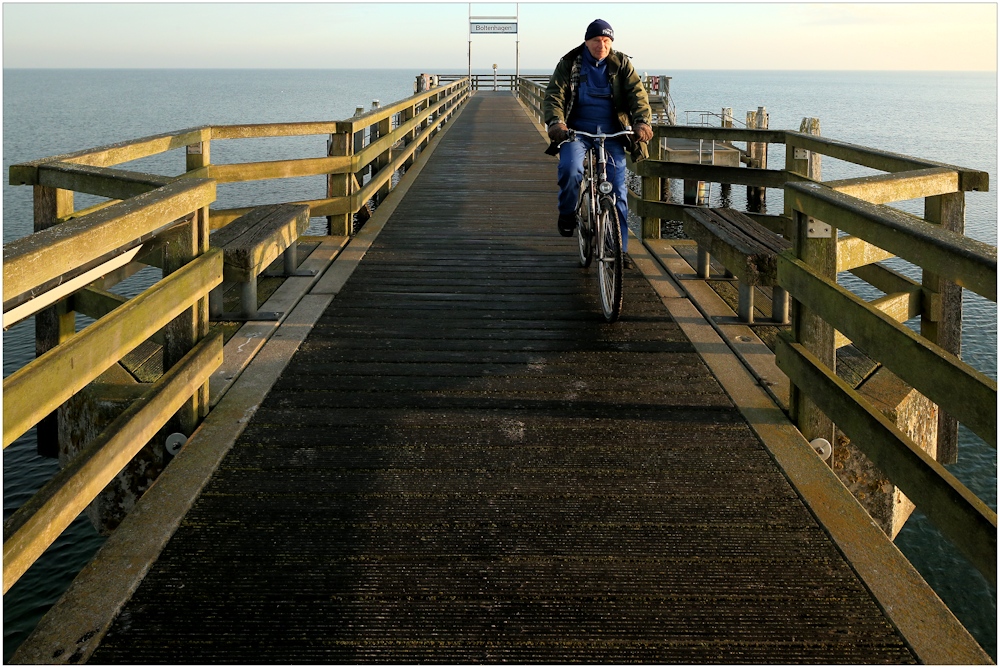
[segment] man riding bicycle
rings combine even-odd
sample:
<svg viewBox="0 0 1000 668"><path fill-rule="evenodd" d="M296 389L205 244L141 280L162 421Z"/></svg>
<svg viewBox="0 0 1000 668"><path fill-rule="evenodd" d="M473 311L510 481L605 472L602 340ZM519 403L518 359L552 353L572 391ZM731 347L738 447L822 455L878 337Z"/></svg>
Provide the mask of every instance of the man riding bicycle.
<svg viewBox="0 0 1000 668"><path fill-rule="evenodd" d="M615 33L607 22L597 19L588 26L584 43L563 56L550 78L543 103L543 112L551 144L546 153L559 156L558 177L558 230L564 236L572 236L577 223L575 214L583 172L584 155L594 141L584 137L559 145L570 137L570 128L592 133L614 133L631 126L634 134L630 137L610 139L604 144L608 155L608 179L614 186L617 212L622 234L622 251L627 253L627 191L625 183L625 152L627 143L634 162L648 158L647 142L652 138L651 111L646 91L628 56L611 48Z"/></svg>

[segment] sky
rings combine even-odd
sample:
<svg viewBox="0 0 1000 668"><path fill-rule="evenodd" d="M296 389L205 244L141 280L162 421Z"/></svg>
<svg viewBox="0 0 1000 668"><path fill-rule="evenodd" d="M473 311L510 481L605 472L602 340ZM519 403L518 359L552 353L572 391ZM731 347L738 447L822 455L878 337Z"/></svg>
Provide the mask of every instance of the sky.
<svg viewBox="0 0 1000 668"><path fill-rule="evenodd" d="M402 68L435 73L467 71L470 47L473 69L491 68L495 62L501 72L551 71L561 55L582 42L587 24L600 17L615 29L615 48L630 55L638 70L660 73L690 69L803 70L958 70L997 71L997 4L992 2L957 3L897 2L869 3L604 2L468 3L464 2L316 2L289 3L249 2L159 2L115 3L3 2L3 64L4 68ZM516 17L518 35L469 35L469 16L476 17Z"/></svg>

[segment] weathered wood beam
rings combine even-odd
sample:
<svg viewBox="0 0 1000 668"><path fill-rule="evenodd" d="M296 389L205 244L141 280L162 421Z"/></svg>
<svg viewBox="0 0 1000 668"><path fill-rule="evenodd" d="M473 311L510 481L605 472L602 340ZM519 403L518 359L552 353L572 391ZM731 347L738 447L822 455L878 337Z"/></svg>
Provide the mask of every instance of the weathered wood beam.
<svg viewBox="0 0 1000 668"><path fill-rule="evenodd" d="M813 135L788 131L789 141L793 141L795 145L831 157L886 172L909 172L934 168L955 171L959 176L958 190L963 191L989 191L989 173L884 151Z"/></svg>
<svg viewBox="0 0 1000 668"><path fill-rule="evenodd" d="M266 138L299 136L322 135L335 132L336 121L318 122L268 123L260 124L224 125L216 125L211 128L211 140Z"/></svg>
<svg viewBox="0 0 1000 668"><path fill-rule="evenodd" d="M223 258L221 251L212 250L155 284L111 314L94 323L65 342L11 374L3 381L3 444L4 448L138 345L156 333L222 281Z"/></svg>
<svg viewBox="0 0 1000 668"><path fill-rule="evenodd" d="M5 523L3 553L3 588L4 594L155 434L200 387L204 385L222 362L222 332L216 332L203 339L183 358L156 381L143 397L129 407L82 452L58 473Z"/></svg>
<svg viewBox="0 0 1000 668"><path fill-rule="evenodd" d="M852 274L888 295L898 293L918 294L919 298L915 305L911 305L910 314L907 319L919 316L923 316L935 321L940 317L940 298L938 294L927 289L919 283L899 273L879 264L871 264L849 270Z"/></svg>
<svg viewBox="0 0 1000 668"><path fill-rule="evenodd" d="M920 218L886 206L869 204L843 194L832 191L818 184L790 184L786 188L785 198L793 203L795 209L869 241L875 245L975 292L993 301L997 300L997 249L990 245L929 224Z"/></svg>
<svg viewBox="0 0 1000 668"><path fill-rule="evenodd" d="M55 162L66 162L75 164L105 167L123 163L180 148L209 139L212 129L207 126L161 134L117 143L10 166L9 174L10 185L33 185L38 183L38 168L45 164Z"/></svg>
<svg viewBox="0 0 1000 668"><path fill-rule="evenodd" d="M888 294L867 303L871 308L878 311L898 323L903 323L913 317L920 315L921 290L919 285L911 291ZM836 330L834 340L834 348L839 349L854 342L840 332Z"/></svg>
<svg viewBox="0 0 1000 668"><path fill-rule="evenodd" d="M940 307L934 318L922 318L920 325L921 334L957 356L961 357L962 349L963 296L961 287L926 268L922 268L922 284L938 298ZM925 198L924 217L929 224L938 226L953 233L965 234L965 193L952 193ZM958 425L953 416L944 411L939 411L939 423L937 447L938 461L944 464L951 464L958 461Z"/></svg>
<svg viewBox="0 0 1000 668"><path fill-rule="evenodd" d="M879 312L873 311L865 301L838 285L827 282L810 267L788 252L779 256L778 271L779 283L798 301L852 341L867 354L880 362L926 397L938 404L979 435L989 444L996 448L996 428L997 383L950 353Z"/></svg>
<svg viewBox="0 0 1000 668"><path fill-rule="evenodd" d="M827 182L823 184L837 192L874 204L881 204L957 192L959 183L959 174L953 169L939 168L892 173Z"/></svg>
<svg viewBox="0 0 1000 668"><path fill-rule="evenodd" d="M458 101L461 97L461 93L455 93L424 109L413 118L403 123L393 130L391 134L385 135L354 154L354 163L352 171L356 172L387 151L404 136L422 124L432 116L444 110L449 105ZM439 117L434 121L434 126L439 126L444 122L444 118ZM385 116L382 121L388 120L389 116Z"/></svg>
<svg viewBox="0 0 1000 668"><path fill-rule="evenodd" d="M34 322L35 328L35 357L40 356L66 339L75 334L75 314L67 309L65 303L57 303L51 307L37 312L33 307L27 307L24 311L35 312ZM33 185L33 231L37 233L60 223L74 212L74 192L38 185ZM36 443L38 455L48 457L58 457L58 416L54 412L39 422L36 429ZM11 312L16 305L4 303L4 322L15 322L19 320L19 315ZM3 259L7 259L6 251Z"/></svg>
<svg viewBox="0 0 1000 668"><path fill-rule="evenodd" d="M837 425L915 504L970 560L993 585L996 581L997 543L996 513L970 491L939 463L935 461L857 392L829 370L803 347L790 341L788 335L782 331L779 335L776 356L777 365L796 385L810 388L811 396L826 413L837 416Z"/></svg>
<svg viewBox="0 0 1000 668"><path fill-rule="evenodd" d="M445 119L441 116L433 123L427 125L410 144L399 151L387 167L375 173L369 182L360 190L355 192L351 199L352 213L356 212L381 188L391 179L392 173L400 168L415 152L420 144L431 136L437 128L443 124Z"/></svg>
<svg viewBox="0 0 1000 668"><path fill-rule="evenodd" d="M853 236L845 236L838 239L837 272L847 271L895 257L895 255L870 243L859 237Z"/></svg>
<svg viewBox="0 0 1000 668"><path fill-rule="evenodd" d="M454 96L426 110L363 149L360 153L350 156L334 156L323 158L316 158L231 164L213 164L185 176L198 176L215 179L218 183L229 183L272 179L291 178L356 172L390 148L432 114L444 106L447 102L455 99Z"/></svg>
<svg viewBox="0 0 1000 668"><path fill-rule="evenodd" d="M334 173L345 173L353 171L354 162L350 156L331 156L333 157L300 159L231 164L214 164L198 170L198 175L204 175L221 183L231 183L262 180L316 176Z"/></svg>
<svg viewBox="0 0 1000 668"><path fill-rule="evenodd" d="M88 215L107 208L112 205L120 203L123 200L117 199L111 199L85 208L76 210L58 220L61 223Z"/></svg>
<svg viewBox="0 0 1000 668"><path fill-rule="evenodd" d="M75 318L69 297L89 284L109 273L121 270L124 266L128 265L142 248L134 248L65 281L25 301L16 300L4 305L3 325L5 329L35 314L39 320L44 315L38 312L66 299L58 315L58 322L54 323L58 330L58 340L62 341L75 333Z"/></svg>
<svg viewBox="0 0 1000 668"><path fill-rule="evenodd" d="M453 84L437 87L404 99L386 107L382 107L344 121L337 122L337 127L334 132L352 134L371 126L402 111L409 106L416 104L418 105L433 98L437 100L441 94L445 94L446 99L457 99L468 95L468 83L461 80ZM439 103L435 108L440 107Z"/></svg>
<svg viewBox="0 0 1000 668"><path fill-rule="evenodd" d="M164 186L171 182L172 178L156 175L102 167L98 167L61 162L43 164L38 167L38 180L40 185L47 186L121 200L127 199Z"/></svg>
<svg viewBox="0 0 1000 668"><path fill-rule="evenodd" d="M677 162L645 160L635 165L635 173L642 177L649 177L681 179L779 189L789 182L809 182L808 178L780 170L734 167L720 165L684 163Z"/></svg>
<svg viewBox="0 0 1000 668"><path fill-rule="evenodd" d="M96 260L133 248L173 224L175 220L215 200L215 183L211 181L186 180L177 182L132 198L94 213L5 244L3 270L3 299L5 305L12 299L74 272L80 273Z"/></svg>

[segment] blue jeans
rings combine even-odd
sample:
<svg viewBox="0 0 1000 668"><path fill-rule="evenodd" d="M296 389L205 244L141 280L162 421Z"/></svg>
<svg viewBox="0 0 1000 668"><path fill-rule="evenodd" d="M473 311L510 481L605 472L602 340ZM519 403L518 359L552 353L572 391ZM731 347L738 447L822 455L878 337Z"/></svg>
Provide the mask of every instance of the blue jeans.
<svg viewBox="0 0 1000 668"><path fill-rule="evenodd" d="M587 149L597 142L587 137L578 136L575 141L564 143L560 149L557 174L559 190L558 201L558 210L560 214L571 214L576 211L583 174L584 157ZM624 145L616 139L605 140L605 150L607 158L607 178L613 185L616 198L616 208L622 234L622 252L627 252L628 237L627 214L627 189L625 183L626 162Z"/></svg>

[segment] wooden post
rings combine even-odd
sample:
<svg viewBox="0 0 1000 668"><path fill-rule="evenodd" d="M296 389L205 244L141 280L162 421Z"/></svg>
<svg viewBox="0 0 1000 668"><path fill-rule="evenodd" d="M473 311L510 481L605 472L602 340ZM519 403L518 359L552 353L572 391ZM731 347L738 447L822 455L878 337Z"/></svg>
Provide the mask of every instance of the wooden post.
<svg viewBox="0 0 1000 668"><path fill-rule="evenodd" d="M950 281L944 280L932 272L924 271L922 283L928 290L938 293L940 300L940 316L936 321L925 315L921 319L921 334L956 356L961 356L962 302L962 288ZM961 234L965 233L965 197L963 191L948 194L925 198L925 219L946 229ZM958 423L953 417L943 411L938 411L937 458L941 464L954 464L958 458Z"/></svg>
<svg viewBox="0 0 1000 668"><path fill-rule="evenodd" d="M392 156L391 146L381 155L375 160L375 171L380 172L391 164ZM377 123L377 137L389 136L392 130L392 118L388 117ZM381 203L388 194L392 187L392 179L390 178L378 191L375 196L375 200L376 204Z"/></svg>
<svg viewBox="0 0 1000 668"><path fill-rule="evenodd" d="M351 193L351 185L354 175L350 173L340 173L338 174L329 174L327 180L327 198L349 197ZM353 139L351 132L331 134L328 143L328 156L347 156L352 155ZM328 216L328 234L335 236L349 236L353 234L352 213L347 213Z"/></svg>
<svg viewBox="0 0 1000 668"><path fill-rule="evenodd" d="M181 313L164 328L163 369L167 371L192 349L197 342L208 333L208 317L207 300L203 300ZM202 227L207 233L207 224L203 223L201 212L196 212L186 217L182 223L169 233L163 247L163 277L180 269L208 248L207 234L202 234ZM207 390L204 394L205 406L200 405L201 392L189 399L168 424L170 428L188 435L193 432L207 406Z"/></svg>
<svg viewBox="0 0 1000 668"><path fill-rule="evenodd" d="M402 111L401 123L405 124L415 118L417 111L416 105L411 105ZM414 139L416 135L416 128L407 133L404 138L404 143L407 148ZM415 158L415 151L406 158L403 165L404 171L409 170L413 163Z"/></svg>
<svg viewBox="0 0 1000 668"><path fill-rule="evenodd" d="M194 226L192 232L196 255L200 255L208 251L210 243L209 239L210 229L210 211L208 207L204 207L195 213ZM210 142L206 140L197 144L189 145L186 151L186 167L188 171L210 166L211 162L210 151ZM209 298L204 298L195 306L196 342L208 335L209 319ZM195 406L199 421L207 416L209 408L209 386L206 382L195 399Z"/></svg>
<svg viewBox="0 0 1000 668"><path fill-rule="evenodd" d="M767 142L747 142L747 149L749 162L748 166L752 168L767 169ZM755 212L762 212L766 199L766 189L761 187L747 186L747 210ZM768 115L765 107L759 107L757 111L747 111L747 128L762 129L768 129Z"/></svg>
<svg viewBox="0 0 1000 668"><path fill-rule="evenodd" d="M75 315L66 299L57 304L38 312L35 316L35 341L36 357L40 356L75 334ZM70 191L35 185L34 190L34 231L38 232L58 224L74 211L74 193ZM40 456L56 458L59 452L58 427L59 421L58 412L53 412L38 423L36 430L36 449Z"/></svg>
<svg viewBox="0 0 1000 668"><path fill-rule="evenodd" d="M641 177L642 197L643 201L661 201L662 179L655 177ZM661 219L643 216L641 230L643 239L661 239ZM662 151L661 146L662 140L654 129L654 138L649 144L649 160L658 161L662 159Z"/></svg>
<svg viewBox="0 0 1000 668"><path fill-rule="evenodd" d="M811 267L820 275L835 282L837 262L837 230L822 222L792 210L790 201L785 198L785 215L794 221L791 240L797 257ZM821 318L795 301L791 315L792 333L795 340L803 345L832 371L836 371L835 329ZM834 444L834 424L805 394L792 384L790 395L790 411L792 418L808 441L821 437ZM791 138L786 146L786 170L817 180L821 179L821 163L819 155L797 148ZM801 131L819 135L819 119L807 119L800 124Z"/></svg>
<svg viewBox="0 0 1000 668"><path fill-rule="evenodd" d="M734 127L734 120L732 108L722 108L721 113L721 127L726 128L730 128ZM731 184L725 183L720 183L720 194L723 201L723 206L726 207L730 206L731 190Z"/></svg>
<svg viewBox="0 0 1000 668"><path fill-rule="evenodd" d="M205 167L210 165L210 141L204 141L186 146L186 171L191 171Z"/></svg>

